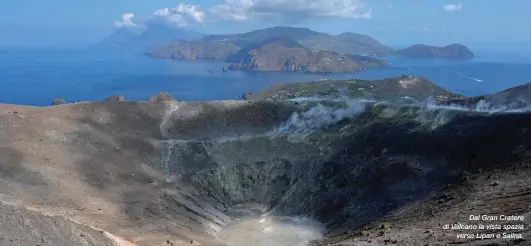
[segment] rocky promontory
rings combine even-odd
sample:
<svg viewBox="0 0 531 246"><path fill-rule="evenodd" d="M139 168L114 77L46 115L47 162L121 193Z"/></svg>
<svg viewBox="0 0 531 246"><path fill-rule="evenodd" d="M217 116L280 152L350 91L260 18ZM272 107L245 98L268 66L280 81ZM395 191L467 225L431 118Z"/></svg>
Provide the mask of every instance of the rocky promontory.
<svg viewBox="0 0 531 246"><path fill-rule="evenodd" d="M474 57L474 54L465 46L461 44L453 44L442 47L432 46L420 44L416 44L404 49L396 51L396 54L403 56L415 58L439 58L462 59L469 59Z"/></svg>
<svg viewBox="0 0 531 246"><path fill-rule="evenodd" d="M125 101L125 100L124 96L118 95L115 95L111 96L105 99L104 101L117 102L121 102Z"/></svg>

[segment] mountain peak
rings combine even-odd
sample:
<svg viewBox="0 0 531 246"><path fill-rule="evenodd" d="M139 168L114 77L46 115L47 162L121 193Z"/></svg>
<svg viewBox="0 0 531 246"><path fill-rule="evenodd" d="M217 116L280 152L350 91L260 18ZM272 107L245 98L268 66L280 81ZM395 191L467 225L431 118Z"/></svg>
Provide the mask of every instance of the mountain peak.
<svg viewBox="0 0 531 246"><path fill-rule="evenodd" d="M156 41L161 41L184 40L189 40L203 38L204 34L197 32L178 27L173 27L165 24L157 23L153 23L148 25L146 30L140 35L141 38Z"/></svg>
<svg viewBox="0 0 531 246"><path fill-rule="evenodd" d="M98 46L103 47L125 47L130 45L138 39L138 35L131 30L126 28L122 28L118 29L115 29L114 32L99 43Z"/></svg>
<svg viewBox="0 0 531 246"><path fill-rule="evenodd" d="M129 47L142 48L144 49L162 45L171 41L182 40L188 41L202 38L204 34L197 32L167 25L162 23L149 23L146 29L139 35L138 35L131 30L126 28L116 29L114 33L104 39L101 43L107 46Z"/></svg>

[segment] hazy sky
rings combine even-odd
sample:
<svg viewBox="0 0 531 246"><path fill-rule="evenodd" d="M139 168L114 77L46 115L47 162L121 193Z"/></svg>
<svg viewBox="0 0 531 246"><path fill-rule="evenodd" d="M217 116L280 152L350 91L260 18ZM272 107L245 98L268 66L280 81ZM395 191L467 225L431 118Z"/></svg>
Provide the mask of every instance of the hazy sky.
<svg viewBox="0 0 531 246"><path fill-rule="evenodd" d="M88 44L96 42L112 32L114 28L130 28L140 30L151 21L160 21L198 31L209 33L222 33L241 32L278 25L287 25L307 27L319 31L335 34L348 31L370 35L389 45L401 45L414 43L443 44L458 42L467 44L474 43L531 43L531 13L531 0L355 0L190 0L186 1L164 0L0 0L0 45L67 45Z"/></svg>

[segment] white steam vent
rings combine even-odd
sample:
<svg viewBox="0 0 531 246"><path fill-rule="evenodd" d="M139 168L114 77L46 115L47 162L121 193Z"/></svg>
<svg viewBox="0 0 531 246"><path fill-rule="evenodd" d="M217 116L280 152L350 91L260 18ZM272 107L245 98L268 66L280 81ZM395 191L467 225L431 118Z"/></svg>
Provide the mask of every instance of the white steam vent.
<svg viewBox="0 0 531 246"><path fill-rule="evenodd" d="M246 246L250 245L257 246L271 246L275 245L290 246L306 246L311 241L322 237L325 231L324 225L306 217L262 217L257 218L242 220L225 228L218 234L218 238L229 245L236 246Z"/></svg>
<svg viewBox="0 0 531 246"><path fill-rule="evenodd" d="M276 134L289 133L305 133L335 124L346 118L351 118L365 111L366 107L366 102L355 100L346 101L346 107L342 108L334 108L325 106L320 103L306 111L301 113L293 113L290 118L277 129L276 130Z"/></svg>

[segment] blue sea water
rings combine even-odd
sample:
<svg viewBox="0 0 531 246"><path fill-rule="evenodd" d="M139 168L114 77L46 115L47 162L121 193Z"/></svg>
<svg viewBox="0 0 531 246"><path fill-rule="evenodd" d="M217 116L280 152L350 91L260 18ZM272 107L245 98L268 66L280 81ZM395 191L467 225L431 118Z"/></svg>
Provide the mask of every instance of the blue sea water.
<svg viewBox="0 0 531 246"><path fill-rule="evenodd" d="M153 59L138 53L123 50L51 49L0 49L0 103L31 105L42 106L49 105L53 99L58 97L65 98L68 102L84 100L102 100L108 96L117 94L125 96L126 100L145 100L150 96L159 92L167 92L184 101L197 100L217 100L238 99L242 93L259 91L277 83L313 81L325 78L334 79L358 78L363 79L379 79L393 76L408 75L415 75L427 78L446 89L469 96L491 93L526 83L531 82L531 57L523 55L479 53L476 58L466 61L415 59L392 57L383 58L393 64L389 67L367 70L363 72L331 75L327 76L296 73L272 72L235 72L221 73L224 63L208 61L184 61ZM209 69L213 69L215 73L209 73Z"/></svg>

